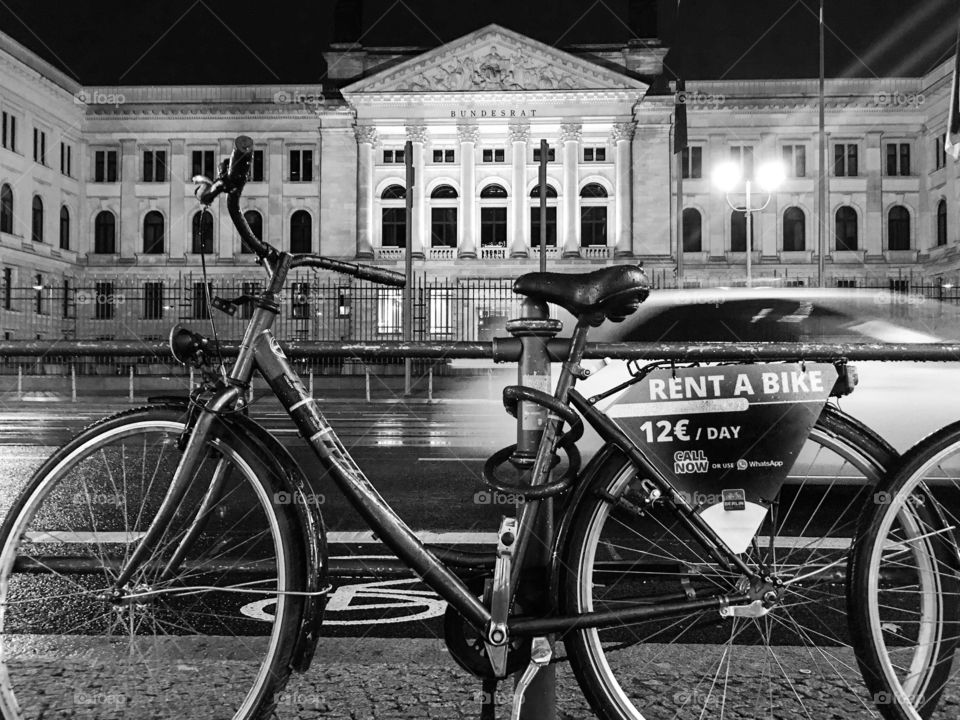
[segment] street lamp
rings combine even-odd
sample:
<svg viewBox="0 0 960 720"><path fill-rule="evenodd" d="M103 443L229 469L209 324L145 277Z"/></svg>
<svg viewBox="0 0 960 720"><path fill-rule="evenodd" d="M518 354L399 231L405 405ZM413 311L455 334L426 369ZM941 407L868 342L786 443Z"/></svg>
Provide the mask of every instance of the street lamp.
<svg viewBox="0 0 960 720"><path fill-rule="evenodd" d="M713 181L715 186L725 193L725 198L728 204L733 210L746 213L746 264L747 286L752 287L752 259L753 213L761 211L769 204L773 193L784 181L786 174L783 164L778 161L769 161L758 167L754 178L743 178L741 164L732 160L718 164L713 173ZM755 183L766 197L762 204L753 206L754 187ZM737 194L742 181L743 185L744 204L739 206L730 197Z"/></svg>

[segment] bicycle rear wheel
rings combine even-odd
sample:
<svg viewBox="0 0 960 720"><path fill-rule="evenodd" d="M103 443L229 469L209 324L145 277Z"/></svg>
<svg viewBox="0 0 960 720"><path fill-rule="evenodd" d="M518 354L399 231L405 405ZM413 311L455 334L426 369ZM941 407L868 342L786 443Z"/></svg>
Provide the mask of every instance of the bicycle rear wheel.
<svg viewBox="0 0 960 720"><path fill-rule="evenodd" d="M960 668L955 668L954 658L960 636L960 568L956 536L960 521L960 422L936 432L905 455L901 466L878 495L878 502L861 525L851 573L851 596L860 599L861 609L854 617L858 627L858 654L870 668L865 679L877 695L883 715L890 720L929 718L939 719L956 718L960 712Z"/></svg>
<svg viewBox="0 0 960 720"><path fill-rule="evenodd" d="M879 717L862 683L846 623L845 568L859 512L896 454L854 421L828 406L813 429L753 546L742 556L747 563L789 583L768 613L753 617L722 618L717 609L605 628L573 631L564 638L575 674L594 711L605 720L687 718L815 718L841 716L849 719ZM743 590L743 578L718 566L660 502L641 515L630 501L632 489L641 487L635 468L624 458L616 454L598 471L573 520L563 556L562 594L566 613L610 610L632 605L723 595Z"/></svg>
<svg viewBox="0 0 960 720"><path fill-rule="evenodd" d="M275 501L280 488L270 470L243 441L218 423L180 510L147 560L121 592L113 593L114 579L144 534L166 492L181 454L177 442L185 425L182 409L153 408L128 412L90 428L52 456L33 477L0 527L0 623L3 662L0 666L0 707L6 720L58 717L85 718L203 718L231 720L267 717L286 680L303 600L283 593L302 590L304 566L291 508ZM246 607L255 602L261 611L254 618Z"/></svg>

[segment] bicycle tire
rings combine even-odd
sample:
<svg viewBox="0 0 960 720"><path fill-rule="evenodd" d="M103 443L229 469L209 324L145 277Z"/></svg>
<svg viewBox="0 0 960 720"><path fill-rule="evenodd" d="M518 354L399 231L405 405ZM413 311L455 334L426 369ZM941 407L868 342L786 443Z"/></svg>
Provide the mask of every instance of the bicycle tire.
<svg viewBox="0 0 960 720"><path fill-rule="evenodd" d="M0 710L6 720L28 720L61 710L76 718L193 717L259 720L270 716L288 679L303 606L303 596L284 594L305 589L303 552L293 509L276 501L283 487L270 466L257 456L256 446L218 421L214 423L206 457L180 512L131 587L139 597L123 601L104 597L110 577L148 525L180 454L176 441L184 428L185 408L151 407L123 412L87 428L43 463L21 492L0 527L0 640L3 644L3 662L0 666ZM163 578L161 568L187 530L204 492L207 468L223 473L224 489L214 501L184 559L171 575ZM250 602L262 598L274 601L273 621L243 615ZM45 664L67 690L59 695L48 686ZM54 624L54 634L47 634L45 624Z"/></svg>
<svg viewBox="0 0 960 720"><path fill-rule="evenodd" d="M814 673L837 663L839 654L849 659L829 684L843 691L847 717L877 717L857 672L843 617L846 603L845 583L835 578L850 547L863 493L870 493L897 457L894 450L857 421L827 405L790 473L792 480L780 493L782 502L793 496L788 512L772 533L766 523L770 552L755 547L749 551L775 568L824 567L820 575L790 586L795 592L761 618L721 618L716 610L598 630L574 630L563 637L574 673L595 714L604 720L655 720L680 717L769 718L822 717L823 706L808 707L797 687L803 682L813 693L824 679ZM569 533L561 555L563 563L559 581L563 613L570 614L610 608L620 598L615 586L622 582L634 603L668 595L677 600L692 592L702 595L729 593L737 581L689 549L694 542L656 515L666 511L654 507L644 519L624 515L611 499L638 475L628 459L617 451L597 469L572 518ZM831 491L836 500L846 499L846 505L826 505L836 520L790 515L812 501L819 512ZM827 522L828 540L804 535L820 528ZM776 550L782 540L788 548L777 561ZM656 532L631 530L645 522ZM777 657L777 649L788 656L785 668ZM799 679L788 675L787 666L802 674ZM797 484L797 473L806 468L808 474ZM623 541L636 536L636 550Z"/></svg>
<svg viewBox="0 0 960 720"><path fill-rule="evenodd" d="M948 685L960 685L960 677L951 669L960 634L960 584L955 529L958 520L953 509L960 498L960 491L944 472L960 466L960 423L954 423L927 437L904 455L900 466L884 485L875 506L862 519L851 567L851 597L867 599L864 610L850 616L857 627L858 655L866 665L865 680L880 702L878 706L886 720L910 720L957 717L956 703L938 712L938 705ZM885 570L880 566L885 555L894 562ZM909 616L924 614L915 621Z"/></svg>

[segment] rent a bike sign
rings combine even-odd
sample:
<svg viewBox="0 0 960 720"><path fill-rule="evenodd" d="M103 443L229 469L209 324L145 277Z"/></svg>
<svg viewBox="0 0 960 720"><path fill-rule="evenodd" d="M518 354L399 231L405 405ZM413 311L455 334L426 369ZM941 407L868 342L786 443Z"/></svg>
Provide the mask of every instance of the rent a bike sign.
<svg viewBox="0 0 960 720"><path fill-rule="evenodd" d="M599 400L595 405L617 423L629 437L646 449L650 460L736 553L744 551L765 517L767 509L777 496L839 377L835 366L825 363L728 365L703 367L657 368L629 385L630 372L626 362L613 360L577 388L587 397L601 395L620 385L619 390Z"/></svg>

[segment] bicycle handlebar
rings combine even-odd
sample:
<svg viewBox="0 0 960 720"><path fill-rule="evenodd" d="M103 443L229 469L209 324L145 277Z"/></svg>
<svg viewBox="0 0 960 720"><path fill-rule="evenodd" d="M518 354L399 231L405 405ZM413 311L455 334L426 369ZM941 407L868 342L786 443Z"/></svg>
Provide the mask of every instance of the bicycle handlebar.
<svg viewBox="0 0 960 720"><path fill-rule="evenodd" d="M281 253L270 244L257 238L246 221L240 208L240 197L249 175L253 154L253 142L250 137L242 135L236 138L230 157L221 163L218 179L214 182L200 177L194 179L199 183L195 194L202 205L210 205L222 192L227 192L227 206L231 219L241 238L241 242L255 253L261 261L265 261L271 269ZM289 267L318 267L381 284L399 287L405 287L406 279L403 274L379 268L336 260L318 255L296 255Z"/></svg>

